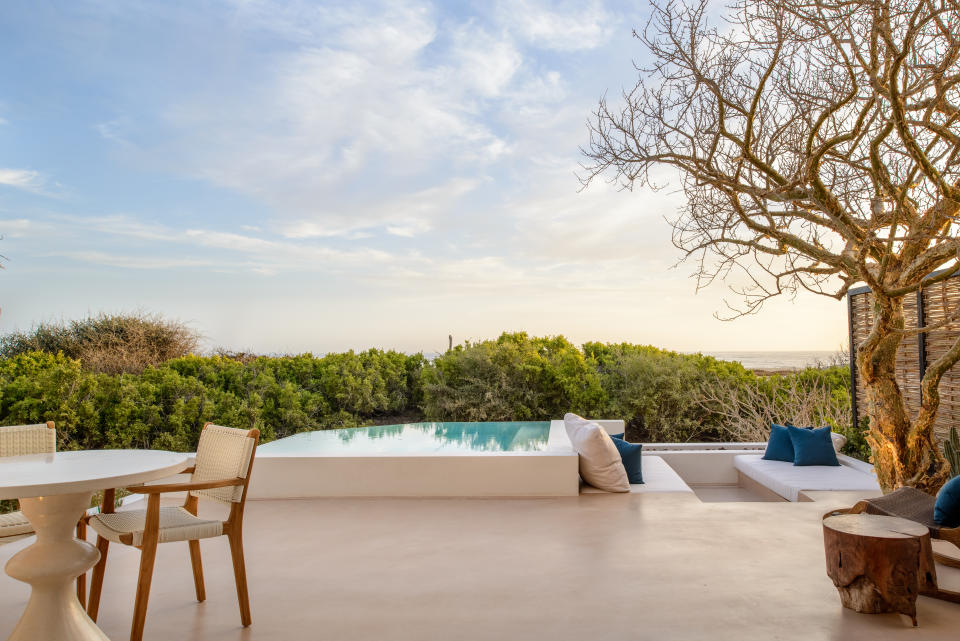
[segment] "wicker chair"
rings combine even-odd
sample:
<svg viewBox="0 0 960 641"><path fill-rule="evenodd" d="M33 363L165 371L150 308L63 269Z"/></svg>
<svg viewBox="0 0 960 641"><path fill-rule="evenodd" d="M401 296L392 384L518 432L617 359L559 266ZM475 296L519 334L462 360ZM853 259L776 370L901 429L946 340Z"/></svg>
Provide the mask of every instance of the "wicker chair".
<svg viewBox="0 0 960 641"><path fill-rule="evenodd" d="M50 422L32 425L4 426L0 427L0 457L52 453L56 451L56 432L54 422ZM33 533L33 529L28 520L18 511L0 515L0 538Z"/></svg>
<svg viewBox="0 0 960 641"><path fill-rule="evenodd" d="M960 548L960 527L956 528L941 527L934 520L934 511L936 500L933 496L911 487L904 487L884 496L862 500L850 508L837 510L827 515L847 513L863 513L897 517L913 521L928 528L931 539L940 539ZM927 596L954 602L960 603L960 593L942 589L938 587L934 591L923 592ZM934 552L933 556L937 562L954 567L960 567L960 560Z"/></svg>
<svg viewBox="0 0 960 641"><path fill-rule="evenodd" d="M250 475L260 431L228 428L207 423L204 427L198 445L195 466L184 471L192 474L190 482L130 487L129 492L147 495L147 510L113 512L114 490L105 492L103 512L88 518L88 525L98 533L97 546L101 555L91 579L88 614L96 622L109 543L113 542L137 547L142 550L130 641L141 641L158 543L188 541L193 570L197 601L205 601L205 594L199 540L227 535L231 551L242 625L250 626L251 618L242 543L242 519ZM197 517L199 498L211 499L230 506L230 513L225 521ZM183 507L160 507L160 497L162 493L188 491Z"/></svg>

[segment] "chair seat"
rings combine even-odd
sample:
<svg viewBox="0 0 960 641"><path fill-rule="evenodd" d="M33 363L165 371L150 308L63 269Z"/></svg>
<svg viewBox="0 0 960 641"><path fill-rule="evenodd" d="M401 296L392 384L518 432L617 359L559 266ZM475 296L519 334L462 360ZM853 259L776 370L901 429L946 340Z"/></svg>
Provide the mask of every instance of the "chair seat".
<svg viewBox="0 0 960 641"><path fill-rule="evenodd" d="M33 533L34 529L33 527L20 511L17 511L4 514L0 514L0 537L7 537Z"/></svg>
<svg viewBox="0 0 960 641"><path fill-rule="evenodd" d="M161 507L159 514L159 543L194 540L219 536L223 534L223 522L219 520L208 520L195 516L182 507ZM113 542L132 544L137 547L142 544L146 518L146 510L138 510L96 515L90 518L89 524L100 536ZM120 539L125 535L132 535L132 541Z"/></svg>

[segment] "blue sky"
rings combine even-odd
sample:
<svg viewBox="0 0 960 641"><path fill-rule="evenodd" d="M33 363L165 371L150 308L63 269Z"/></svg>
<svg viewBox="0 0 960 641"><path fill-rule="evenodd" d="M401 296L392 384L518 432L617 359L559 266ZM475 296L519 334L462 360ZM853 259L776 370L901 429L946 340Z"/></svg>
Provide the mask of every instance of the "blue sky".
<svg viewBox="0 0 960 641"><path fill-rule="evenodd" d="M696 294L690 265L680 265L665 220L683 201L673 190L621 192L600 183L578 193L578 146L587 143L585 121L600 95L633 83L642 51L630 32L645 22L643 2L291 2L225 0L221 2L7 2L0 10L0 251L8 260L0 276L0 332L103 311L146 310L185 320L204 335L206 345L269 352L318 352L378 347L430 352L444 348L449 332L458 341L494 337L504 330L565 335L572 340L630 341L684 350L836 349L845 342L845 304L809 295L769 305L759 316L726 324L713 318L727 292L718 287Z"/></svg>

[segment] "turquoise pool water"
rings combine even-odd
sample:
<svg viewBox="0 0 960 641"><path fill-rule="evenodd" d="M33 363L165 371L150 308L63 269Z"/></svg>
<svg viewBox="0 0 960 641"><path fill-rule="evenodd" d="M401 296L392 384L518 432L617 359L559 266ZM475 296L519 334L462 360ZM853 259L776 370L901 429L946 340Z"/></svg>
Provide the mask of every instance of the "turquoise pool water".
<svg viewBox="0 0 960 641"><path fill-rule="evenodd" d="M357 456L387 454L411 455L418 454L456 454L543 451L548 443L550 421L538 422L429 422L314 431L301 433L262 445L257 453L282 456Z"/></svg>

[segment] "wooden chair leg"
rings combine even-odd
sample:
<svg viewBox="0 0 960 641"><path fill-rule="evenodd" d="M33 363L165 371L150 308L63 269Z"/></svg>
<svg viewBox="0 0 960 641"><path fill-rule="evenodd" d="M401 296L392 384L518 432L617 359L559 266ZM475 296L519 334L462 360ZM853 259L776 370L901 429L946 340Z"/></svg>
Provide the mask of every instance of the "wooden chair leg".
<svg viewBox="0 0 960 641"><path fill-rule="evenodd" d="M134 615L131 630L130 641L142 641L145 619L156 556L159 532L159 494L151 494L148 498L148 504L146 520L141 548L141 557L136 595L134 607Z"/></svg>
<svg viewBox="0 0 960 641"><path fill-rule="evenodd" d="M86 573L85 573L78 576L76 580L76 589L78 599L82 608L86 608L86 596L87 580ZM83 541L86 541L86 525L85 521L81 519L77 524L76 529L76 538Z"/></svg>
<svg viewBox="0 0 960 641"><path fill-rule="evenodd" d="M87 614L95 623L97 620L100 600L106 565L109 546L109 540L98 535L96 547L100 553L100 559L93 569L91 578L89 600L87 606Z"/></svg>
<svg viewBox="0 0 960 641"><path fill-rule="evenodd" d="M241 616L242 626L247 627L252 623L250 609L242 541L242 532L238 529L228 533L228 538L230 545L235 577L237 593Z"/></svg>
<svg viewBox="0 0 960 641"><path fill-rule="evenodd" d="M195 586L196 597L199 602L205 601L205 592L204 581L201 557L200 544L199 540L191 540L189 543L190 554Z"/></svg>

